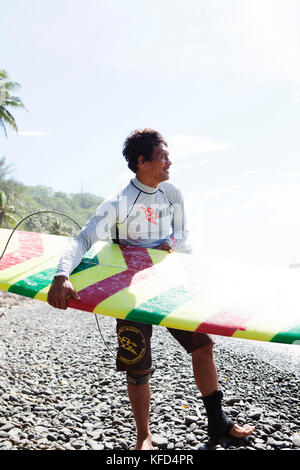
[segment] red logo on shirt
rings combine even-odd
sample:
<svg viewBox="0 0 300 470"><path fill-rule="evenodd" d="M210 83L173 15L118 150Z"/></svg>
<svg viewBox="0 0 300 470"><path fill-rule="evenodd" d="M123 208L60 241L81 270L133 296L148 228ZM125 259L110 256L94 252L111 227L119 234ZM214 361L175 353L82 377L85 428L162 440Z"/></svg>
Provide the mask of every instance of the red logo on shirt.
<svg viewBox="0 0 300 470"><path fill-rule="evenodd" d="M158 224L155 220L155 218L159 218L159 215L156 214L152 208L148 207L147 208L140 206L141 210L142 208L145 214L145 218L152 223L156 225L158 225Z"/></svg>

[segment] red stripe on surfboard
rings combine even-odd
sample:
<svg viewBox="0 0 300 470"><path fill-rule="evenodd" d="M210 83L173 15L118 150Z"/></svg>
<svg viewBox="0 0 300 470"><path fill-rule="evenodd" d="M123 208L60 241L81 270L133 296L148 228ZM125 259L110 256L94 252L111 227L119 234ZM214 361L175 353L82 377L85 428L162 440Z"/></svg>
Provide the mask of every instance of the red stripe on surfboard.
<svg viewBox="0 0 300 470"><path fill-rule="evenodd" d="M120 245L121 252L129 270L140 271L153 266L153 262L146 248L136 246L132 247L124 246Z"/></svg>
<svg viewBox="0 0 300 470"><path fill-rule="evenodd" d="M128 247L119 245L125 261L129 269L126 270L95 283L79 291L80 301L70 298L67 305L72 308L79 308L82 310L93 311L98 304L120 291L144 279L151 277L154 273L155 268L147 250L147 249L139 247Z"/></svg>
<svg viewBox="0 0 300 470"><path fill-rule="evenodd" d="M252 318L252 315L246 315L240 316L232 313L226 312L221 312L223 313L216 314L210 317L207 321L200 324L195 331L210 334L214 334L224 336L231 336L238 330L246 330L246 322Z"/></svg>
<svg viewBox="0 0 300 470"><path fill-rule="evenodd" d="M19 249L11 253L4 255L0 262L0 270L3 270L28 260L42 255L44 251L42 237L40 233L22 232L17 232L19 243Z"/></svg>

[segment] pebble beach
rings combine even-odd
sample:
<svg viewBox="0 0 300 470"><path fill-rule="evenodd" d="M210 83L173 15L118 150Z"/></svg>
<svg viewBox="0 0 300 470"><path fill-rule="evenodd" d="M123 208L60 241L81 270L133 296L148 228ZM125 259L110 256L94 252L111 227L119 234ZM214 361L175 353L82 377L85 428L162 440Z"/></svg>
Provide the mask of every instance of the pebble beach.
<svg viewBox="0 0 300 470"><path fill-rule="evenodd" d="M0 292L0 450L99 450L124 451L133 450L135 446L135 427L128 398L125 374L115 372L116 339L114 318L98 316L103 339L100 334L93 314L70 309L63 311L52 308L48 304ZM239 442L226 437L216 442L209 440L206 430L207 421L200 395L193 378L191 358L176 342L164 327L154 327L152 342L153 364L156 369L151 381L152 397L150 419L154 450L223 450L300 451L299 380L300 346L291 345L279 345L214 336L216 362L219 375L219 384L224 396L223 402L226 413L239 424L253 424L256 428L252 435Z"/></svg>

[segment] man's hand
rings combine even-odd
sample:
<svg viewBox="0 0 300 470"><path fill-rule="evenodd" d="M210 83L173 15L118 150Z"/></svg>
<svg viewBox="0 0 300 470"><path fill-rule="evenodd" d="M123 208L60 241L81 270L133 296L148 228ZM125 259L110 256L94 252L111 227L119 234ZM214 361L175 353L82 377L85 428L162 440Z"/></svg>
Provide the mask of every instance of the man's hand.
<svg viewBox="0 0 300 470"><path fill-rule="evenodd" d="M76 300L81 300L78 294L75 290L71 282L66 277L62 276L54 277L54 281L49 291L47 300L50 305L56 308L67 310L67 299L72 297Z"/></svg>
<svg viewBox="0 0 300 470"><path fill-rule="evenodd" d="M165 242L163 243L155 249L157 249L165 251L169 251L167 252L171 253L173 252L173 248L171 246L168 242Z"/></svg>

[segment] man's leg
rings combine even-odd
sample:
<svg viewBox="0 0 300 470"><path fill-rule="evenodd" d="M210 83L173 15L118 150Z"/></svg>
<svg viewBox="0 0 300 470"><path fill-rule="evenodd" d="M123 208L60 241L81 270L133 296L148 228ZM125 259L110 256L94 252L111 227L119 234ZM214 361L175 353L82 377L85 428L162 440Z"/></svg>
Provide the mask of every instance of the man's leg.
<svg viewBox="0 0 300 470"><path fill-rule="evenodd" d="M187 353L192 354L192 360L194 376L196 384L201 394L204 405L206 409L208 421L208 431L209 435L214 437L229 434L237 438L243 438L252 433L254 428L247 425L242 427L229 420L222 409L221 401L223 395L219 388L217 371L214 357L213 346L213 341L211 337L205 334L173 329L168 329L177 341L183 346Z"/></svg>
<svg viewBox="0 0 300 470"><path fill-rule="evenodd" d="M152 361L151 354L151 347L152 325L150 325L122 320L117 320L117 328L118 342L119 346L117 356L117 371L127 371L127 385L128 395L136 424L137 436L136 450L147 450L151 449L151 436L149 424L150 396L151 398L150 383Z"/></svg>
<svg viewBox="0 0 300 470"><path fill-rule="evenodd" d="M151 450L152 446L151 435L149 424L149 416L151 393L149 378L150 370L146 370L144 371L132 371L127 377L127 384L128 394L132 409L136 425L137 437L136 450ZM141 382L147 382L145 383L132 383L131 377L141 378Z"/></svg>
<svg viewBox="0 0 300 470"><path fill-rule="evenodd" d="M198 388L202 395L203 396L208 396L216 390L218 390L218 379L216 366L214 358L213 349L213 345L211 342L210 344L203 346L192 352L192 362L195 381Z"/></svg>
<svg viewBox="0 0 300 470"><path fill-rule="evenodd" d="M197 386L202 396L207 413L209 424L209 433L212 435L216 435L224 433L228 433L233 437L241 439L253 433L254 427L248 425L240 426L229 420L223 412L221 404L222 394L219 390L217 372L213 350L213 344L208 344L192 352L192 361L195 380Z"/></svg>

